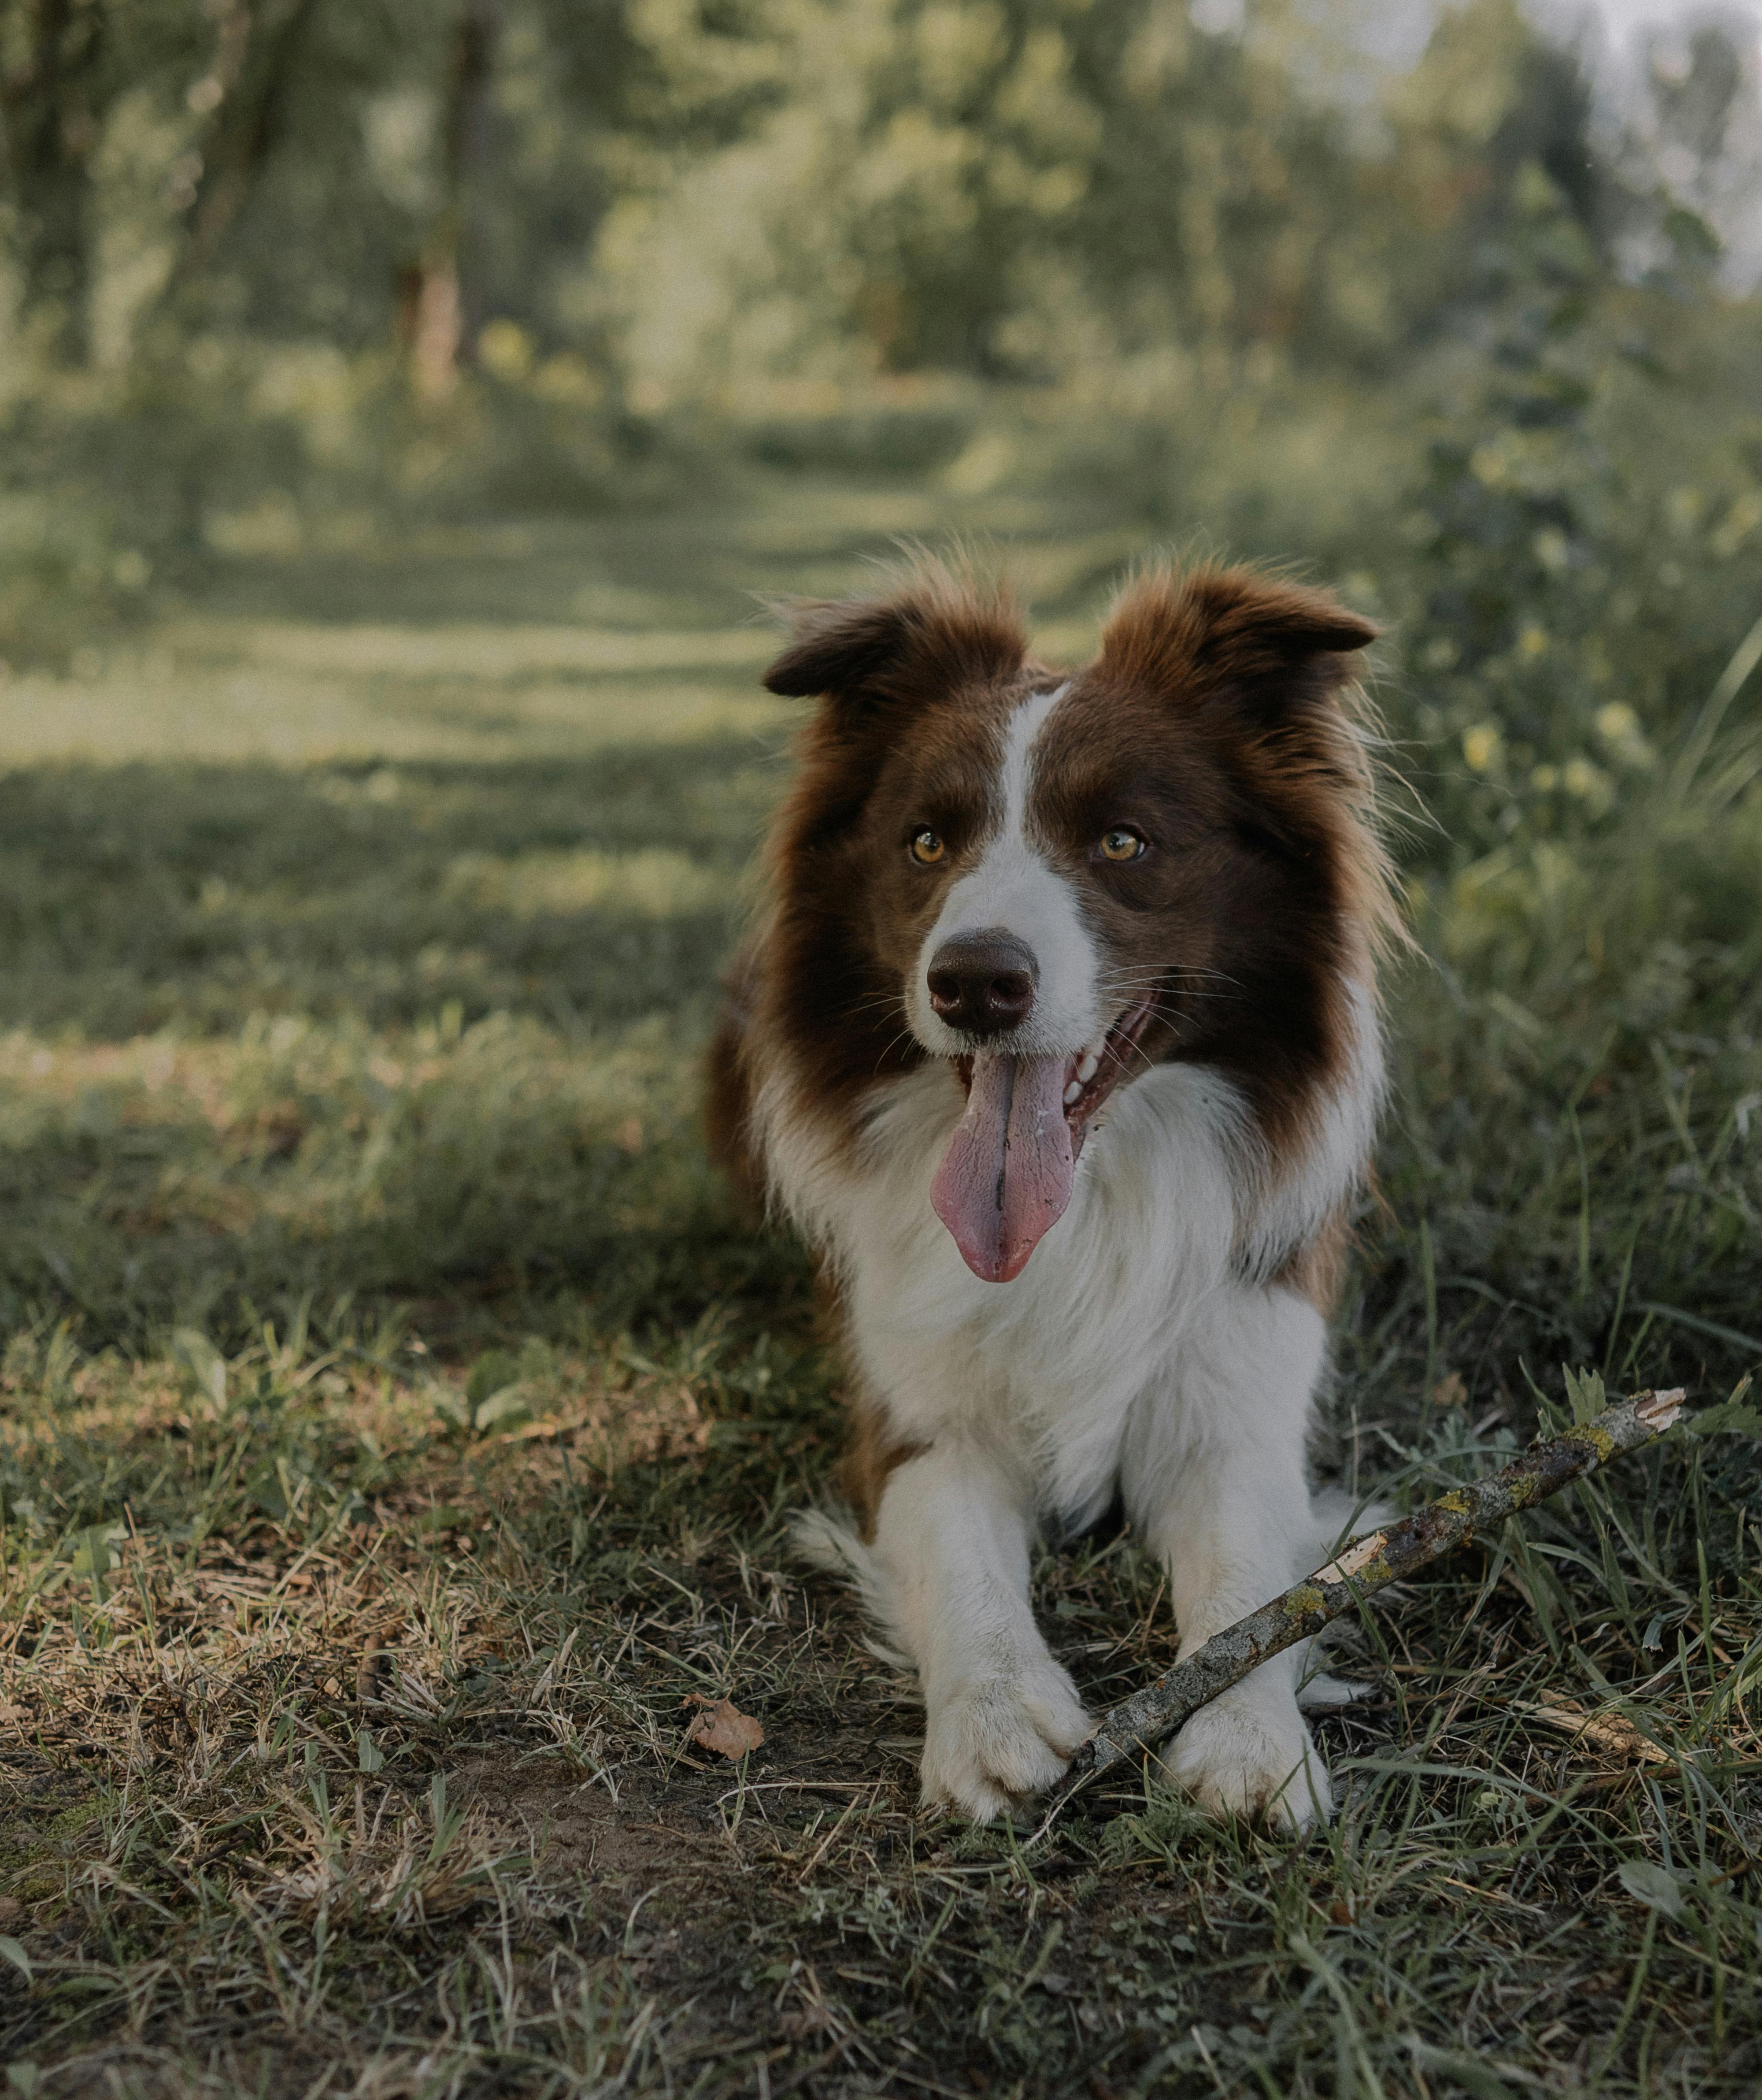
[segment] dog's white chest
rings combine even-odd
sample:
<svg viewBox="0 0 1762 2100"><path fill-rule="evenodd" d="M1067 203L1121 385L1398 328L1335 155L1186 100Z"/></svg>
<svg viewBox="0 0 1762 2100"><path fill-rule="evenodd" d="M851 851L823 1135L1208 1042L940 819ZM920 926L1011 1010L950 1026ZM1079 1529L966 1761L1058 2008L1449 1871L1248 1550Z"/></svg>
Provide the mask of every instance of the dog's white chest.
<svg viewBox="0 0 1762 2100"><path fill-rule="evenodd" d="M1208 1075L1168 1066L1134 1084L1084 1150L1071 1205L1013 1282L990 1284L973 1276L929 1204L929 1183L950 1124L950 1092L945 1074L917 1075L896 1088L872 1125L869 1171L852 1179L828 1224L846 1289L851 1337L868 1388L905 1437L922 1441L960 1425L1002 1437L1033 1461L1045 1502L1068 1513L1104 1496L1115 1472L1127 1410L1171 1369L1192 1311L1227 1278L1238 1224L1231 1172L1231 1104Z"/></svg>

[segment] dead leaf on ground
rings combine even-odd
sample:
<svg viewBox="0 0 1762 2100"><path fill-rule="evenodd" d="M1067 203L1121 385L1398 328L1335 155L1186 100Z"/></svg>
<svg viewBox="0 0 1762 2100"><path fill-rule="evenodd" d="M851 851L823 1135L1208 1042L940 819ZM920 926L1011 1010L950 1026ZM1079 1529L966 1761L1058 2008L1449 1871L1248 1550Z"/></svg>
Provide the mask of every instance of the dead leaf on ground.
<svg viewBox="0 0 1762 2100"><path fill-rule="evenodd" d="M686 1732L686 1743L698 1745L735 1761L761 1745L766 1739L760 1722L738 1710L730 1698L711 1699L705 1694L693 1692L682 1701L684 1710L698 1709Z"/></svg>
<svg viewBox="0 0 1762 2100"><path fill-rule="evenodd" d="M1466 1406L1469 1397L1465 1383L1459 1373L1449 1372L1433 1387L1430 1397L1434 1405L1452 1407Z"/></svg>
<svg viewBox="0 0 1762 2100"><path fill-rule="evenodd" d="M1617 1714L1593 1715L1573 1702L1557 1695L1545 1695L1542 1701L1518 1702L1521 1710L1549 1727L1613 1754L1644 1762L1659 1763L1672 1762L1667 1752L1641 1733L1629 1721Z"/></svg>

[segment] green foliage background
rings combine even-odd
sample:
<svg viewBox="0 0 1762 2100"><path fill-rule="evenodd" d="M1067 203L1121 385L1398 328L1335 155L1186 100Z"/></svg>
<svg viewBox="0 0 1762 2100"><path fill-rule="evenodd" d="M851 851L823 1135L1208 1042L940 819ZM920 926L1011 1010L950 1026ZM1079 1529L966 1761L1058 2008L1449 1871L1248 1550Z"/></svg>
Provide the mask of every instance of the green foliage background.
<svg viewBox="0 0 1762 2100"><path fill-rule="evenodd" d="M1568 830L1610 814L1639 758L1712 683L1755 615L1743 581L1762 539L1755 305L1740 282L1758 207L1755 53L1714 24L1660 43L1624 105L1599 106L1580 62L1504 0L1447 8L1410 64L1377 60L1394 22L1359 0L1318 11L1255 0L1231 29L1176 0L462 0L456 7L401 0L15 0L0 22L0 100L10 170L0 359L0 655L64 664L242 555L349 545L426 520L571 512L662 499L740 459L942 476L957 492L1061 493L1165 540L1200 530L1238 553L1300 560L1351 586L1395 636L1391 726L1436 747L1474 729L1477 820L1545 796Z"/></svg>

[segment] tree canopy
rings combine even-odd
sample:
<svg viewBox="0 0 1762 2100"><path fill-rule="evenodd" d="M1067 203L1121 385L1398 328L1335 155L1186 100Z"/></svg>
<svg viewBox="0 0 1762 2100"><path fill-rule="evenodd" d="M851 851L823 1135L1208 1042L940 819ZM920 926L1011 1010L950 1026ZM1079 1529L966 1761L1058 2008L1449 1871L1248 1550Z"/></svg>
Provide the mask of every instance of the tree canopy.
<svg viewBox="0 0 1762 2100"><path fill-rule="evenodd" d="M16 311L34 341L67 363L125 364L156 328L325 339L351 352L400 341L438 390L498 321L518 327L535 356L567 352L651 398L718 392L757 378L945 370L1038 382L1151 349L1239 354L1262 344L1301 360L1376 367L1454 324L1487 286L1487 254L1522 210L1522 184L1540 169L1603 266L1679 271L1716 254L1719 213L1751 142L1740 137L1747 52L1713 19L1650 64L1648 91L1619 123L1597 108L1578 56L1544 38L1511 0L1470 0L1443 12L1416 64L1390 70L1355 41L1352 18L1253 0L1238 24L1178 0L10 0L0 15L0 92Z"/></svg>

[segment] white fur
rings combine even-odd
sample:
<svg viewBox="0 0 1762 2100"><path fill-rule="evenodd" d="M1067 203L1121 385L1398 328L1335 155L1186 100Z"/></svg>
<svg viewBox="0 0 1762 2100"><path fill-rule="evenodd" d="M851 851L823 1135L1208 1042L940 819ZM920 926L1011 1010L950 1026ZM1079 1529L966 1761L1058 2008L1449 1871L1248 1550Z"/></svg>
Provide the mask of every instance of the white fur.
<svg viewBox="0 0 1762 2100"><path fill-rule="evenodd" d="M1293 1293L1276 1287L1240 1286L1217 1292L1195 1312L1167 1391L1148 1390L1132 1412L1121 1455L1121 1481L1127 1513L1168 1568L1183 1657L1297 1581L1314 1567L1323 1539L1305 1475L1305 1452L1311 1396L1322 1365L1326 1333L1316 1308ZM1171 1775L1215 1813L1263 1814L1300 1828L1333 1806L1327 1776L1297 1710L1300 1657L1287 1651L1200 1710L1179 1734L1166 1762Z"/></svg>
<svg viewBox="0 0 1762 2100"><path fill-rule="evenodd" d="M782 1065L763 1077L754 1117L775 1196L838 1268L861 1384L901 1441L927 1446L888 1476L870 1545L821 1515L806 1520L804 1545L855 1576L870 1608L918 1669L927 1707L925 1796L985 1819L1051 1782L1088 1727L1073 1688L1041 1636L1027 1599L1030 1546L1042 1517L1081 1526L1121 1489L1134 1525L1166 1564L1183 1652L1276 1594L1324 1558L1337 1520L1311 1504L1303 1461L1325 1335L1316 1310L1295 1293L1259 1279L1319 1226L1363 1174L1383 1085L1380 1040L1369 994L1352 987L1357 1045L1346 1081L1321 1108L1309 1151L1281 1176L1272 1176L1239 1096L1219 1074L1187 1065L1160 1065L1115 1093L1083 1146L1070 1202L1020 1277L1001 1285L975 1277L930 1204L931 1180L963 1108L953 1065L939 1062L874 1087L855 1165L811 1119L795 1074ZM1001 824L973 873L954 886L924 955L953 932L1002 924L1035 946L1051 1050L1077 1048L1096 1031L1097 960L1070 888L1028 844L1023 820L1033 742L1059 696L1042 695L1020 710L1007 740ZM1214 1813L1261 1813L1297 1829L1329 1810L1329 1784L1297 1708L1302 1653L1279 1657L1194 1717L1170 1749L1167 1769ZM914 1004L914 1028L932 1049L940 1026Z"/></svg>
<svg viewBox="0 0 1762 2100"><path fill-rule="evenodd" d="M1009 1041L1011 1055L1069 1056L1103 1037L1115 1016L1102 1008L1097 957L1075 888L1031 843L1027 829L1034 743L1068 688L1062 686L1023 702L1008 723L997 791L1001 817L973 869L954 882L923 943L907 997L908 1018L918 1041L935 1056L952 1058L971 1048L968 1039L941 1021L930 1004L927 979L932 958L945 942L962 936L1002 930L1024 942L1035 957L1039 973L1033 1010Z"/></svg>
<svg viewBox="0 0 1762 2100"><path fill-rule="evenodd" d="M1275 1179L1262 1167L1263 1187L1251 1217L1244 1219L1240 1251L1245 1268L1255 1274L1271 1274L1323 1226L1345 1193L1357 1185L1370 1158L1385 1092L1385 1070L1381 1026L1369 988L1350 979L1342 987L1352 1022L1346 1080L1320 1103L1311 1143L1297 1162Z"/></svg>

